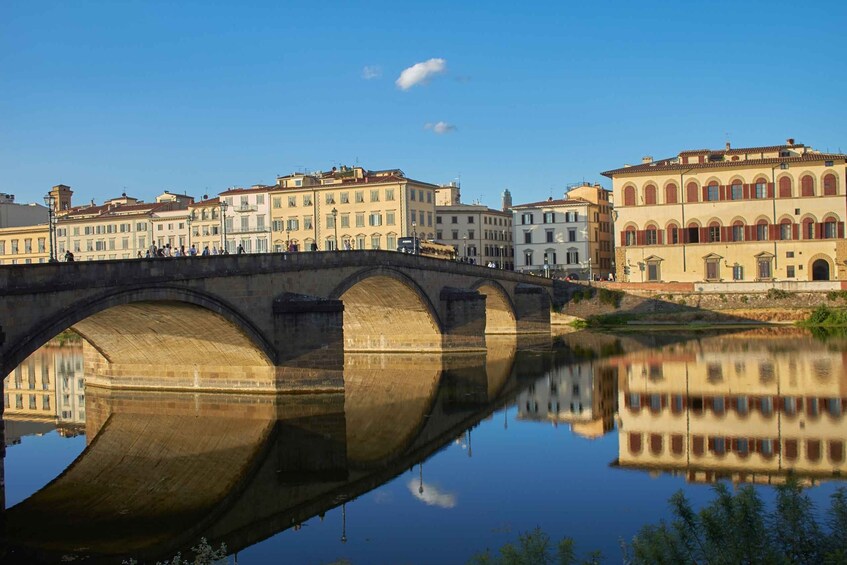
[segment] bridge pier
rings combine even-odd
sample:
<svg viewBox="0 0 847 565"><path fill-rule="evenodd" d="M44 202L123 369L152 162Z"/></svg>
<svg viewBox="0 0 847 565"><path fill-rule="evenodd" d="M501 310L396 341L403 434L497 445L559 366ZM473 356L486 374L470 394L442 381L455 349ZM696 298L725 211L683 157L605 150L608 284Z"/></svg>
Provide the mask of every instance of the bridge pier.
<svg viewBox="0 0 847 565"><path fill-rule="evenodd" d="M440 291L441 317L443 324L442 349L446 351L467 350L485 350L486 309L486 296L475 290L445 287Z"/></svg>
<svg viewBox="0 0 847 565"><path fill-rule="evenodd" d="M344 346L343 323L344 306L342 301L291 293L286 293L273 302L274 326L274 342L277 352L277 389L281 391L332 389L343 389Z"/></svg>
<svg viewBox="0 0 847 565"><path fill-rule="evenodd" d="M551 300L548 292L540 286L523 284L518 284L515 289L514 300L516 312L517 333L550 333L550 318Z"/></svg>

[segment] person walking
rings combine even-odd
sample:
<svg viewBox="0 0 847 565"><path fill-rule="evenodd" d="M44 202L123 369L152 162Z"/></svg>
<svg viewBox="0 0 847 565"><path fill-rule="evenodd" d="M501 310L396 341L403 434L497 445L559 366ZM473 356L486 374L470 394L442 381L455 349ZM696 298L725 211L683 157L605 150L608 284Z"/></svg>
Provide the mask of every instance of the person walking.
<svg viewBox="0 0 847 565"><path fill-rule="evenodd" d="M239 244L238 248L237 249L237 254L240 255L246 253L242 244Z"/></svg>

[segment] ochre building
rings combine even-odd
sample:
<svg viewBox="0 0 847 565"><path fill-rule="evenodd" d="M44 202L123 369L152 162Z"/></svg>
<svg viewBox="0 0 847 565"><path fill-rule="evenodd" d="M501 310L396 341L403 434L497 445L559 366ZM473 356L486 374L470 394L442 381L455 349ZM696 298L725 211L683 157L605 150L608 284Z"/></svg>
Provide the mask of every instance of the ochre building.
<svg viewBox="0 0 847 565"><path fill-rule="evenodd" d="M677 156L656 161L646 156L639 165L627 166L602 173L613 180L615 223L618 244L615 257L617 280L633 282L774 281L844 280L847 276L847 247L844 240L844 223L847 212L845 193L845 154L823 153L789 139L785 145L743 148L706 149L680 152Z"/></svg>

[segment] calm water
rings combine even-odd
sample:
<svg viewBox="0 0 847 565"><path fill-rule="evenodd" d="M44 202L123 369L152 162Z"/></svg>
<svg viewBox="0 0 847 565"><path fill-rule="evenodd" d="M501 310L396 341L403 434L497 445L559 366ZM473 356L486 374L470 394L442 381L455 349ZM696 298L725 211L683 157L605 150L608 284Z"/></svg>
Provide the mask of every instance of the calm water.
<svg viewBox="0 0 847 565"><path fill-rule="evenodd" d="M845 471L847 376L847 339L820 340L797 330L760 330L719 334L614 336L578 333L532 343L497 342L485 356L350 355L345 359L344 394L274 396L117 391L85 386L83 343L51 341L5 380L5 493L7 541L21 561L54 560L70 554L89 562L119 562L127 553L143 560L164 560L203 537L237 551L238 563L460 563L486 548L496 548L537 525L555 537L572 536L582 552L600 548L610 562L620 562L619 539L629 540L642 525L668 516L667 497L682 488L697 506L711 498L710 484L717 480L758 484L767 501L790 469L800 474L814 500L824 506Z"/></svg>

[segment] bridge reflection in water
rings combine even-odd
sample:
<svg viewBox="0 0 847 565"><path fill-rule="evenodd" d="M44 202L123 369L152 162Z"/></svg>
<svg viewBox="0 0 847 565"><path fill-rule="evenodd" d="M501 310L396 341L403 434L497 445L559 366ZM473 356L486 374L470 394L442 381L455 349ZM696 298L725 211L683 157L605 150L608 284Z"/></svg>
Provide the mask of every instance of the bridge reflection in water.
<svg viewBox="0 0 847 565"><path fill-rule="evenodd" d="M130 556L140 560L164 559L195 544L202 536L235 552L370 491L430 456L516 395L520 388L540 377L557 361L549 354L550 338L532 338L549 352L519 351L516 337L502 337L486 353L446 354L346 354L344 369L344 392L294 395L272 395L172 392L87 387L85 393L86 449L59 477L24 501L5 511L7 557L14 561L56 561L66 556L84 557L87 562L114 562Z"/></svg>

